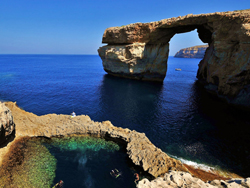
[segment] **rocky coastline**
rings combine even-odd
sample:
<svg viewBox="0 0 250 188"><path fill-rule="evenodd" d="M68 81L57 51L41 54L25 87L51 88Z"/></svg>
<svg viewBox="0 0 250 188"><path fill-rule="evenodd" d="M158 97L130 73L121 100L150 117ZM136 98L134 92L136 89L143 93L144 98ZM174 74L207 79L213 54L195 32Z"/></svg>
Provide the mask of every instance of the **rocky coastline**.
<svg viewBox="0 0 250 188"><path fill-rule="evenodd" d="M177 52L174 57L183 58L198 58L200 59L204 58L205 52L208 47L208 45L199 45L197 46L196 46L185 48L182 49Z"/></svg>
<svg viewBox="0 0 250 188"><path fill-rule="evenodd" d="M92 121L88 116L84 115L77 116L73 118L69 115L62 115L50 114L42 116L38 116L32 113L27 112L21 109L14 102L6 102L5 104L1 103L3 107L1 113L2 122L8 122L2 120L12 119L15 124L15 131L12 131L12 135L14 134L15 139L4 146L0 150L0 163L1 165L0 172L7 172L3 168L8 166L6 160L12 161L8 158L9 151L17 151L14 148L19 145L18 143L30 137L43 137L48 138L55 137L79 135L87 135L111 139L125 144L127 154L134 164L140 166L143 170L147 172L157 179L150 181L146 179L141 180L136 187L216 187L221 187L222 183L226 187L230 187L234 184L234 187L250 187L250 179L236 179L226 180L227 178L216 176L212 179L213 181L205 182L201 180L197 174L191 172L189 168L178 160L172 158L151 143L144 133L140 133L136 131L113 126L110 121L98 122ZM12 160L14 159L13 152L11 152ZM222 180L213 180L216 178L221 179Z"/></svg>
<svg viewBox="0 0 250 188"><path fill-rule="evenodd" d="M120 27L115 27L107 28L103 34L102 43L108 44L98 49L99 56L101 57L104 69L107 73L115 76L141 80L156 81L162 82L166 76L168 55L169 51L169 41L174 35L191 31L197 29L198 35L202 42L208 43L209 46L206 51L204 58L200 61L197 76L198 80L207 90L228 102L227 103L250 108L250 73L250 9L245 10L228 12L220 12L196 15L190 14L185 16L181 16L148 23L135 23Z"/></svg>

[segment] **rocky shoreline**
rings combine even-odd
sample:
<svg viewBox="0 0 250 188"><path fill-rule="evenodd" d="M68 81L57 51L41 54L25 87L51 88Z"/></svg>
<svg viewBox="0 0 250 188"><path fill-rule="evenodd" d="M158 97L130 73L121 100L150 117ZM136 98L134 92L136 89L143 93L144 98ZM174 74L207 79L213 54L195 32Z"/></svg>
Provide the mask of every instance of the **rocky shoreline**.
<svg viewBox="0 0 250 188"><path fill-rule="evenodd" d="M188 172L187 168L178 160L172 158L151 143L144 133L140 133L136 131L113 126L110 121L99 122L95 122L90 119L89 116L83 115L77 116L73 118L69 115L62 115L50 114L42 116L37 116L34 114L30 113L18 108L16 104L11 102L6 102L6 106L11 110L16 126L15 138L26 136L33 137L45 137L49 138L55 136L64 136L77 134L94 136L106 138L111 138L118 141L122 142L126 144L126 151L129 157L135 165L141 166L143 170L155 177L157 177L164 174L170 170L175 170Z"/></svg>
<svg viewBox="0 0 250 188"><path fill-rule="evenodd" d="M210 187L219 187L223 183L229 187L237 184L238 187L250 187L250 179L233 179L224 181L226 179L215 175L214 178L224 179L224 180L219 180L208 182L206 183L199 178L199 173L191 173L192 170L178 160L172 158L151 143L144 133L140 133L136 131L113 126L110 121L99 122L95 122L85 115L77 116L73 118L68 115L62 115L50 114L42 116L38 116L32 113L27 112L21 109L14 102L6 102L5 105L1 103L2 106L6 106L4 115L0 118L4 119L13 118L13 122L15 122L15 131L11 133L15 136L14 141L10 142L0 149L0 160L1 168L3 168L7 161L1 161L8 158L7 153L12 148L23 138L32 137L45 137L49 138L54 137L80 135L87 135L105 138L124 143L126 146L126 151L128 156L134 164L140 166L143 170L147 172L157 179L150 182L145 179L141 180L137 186L138 187ZM5 123L9 121L1 121Z"/></svg>

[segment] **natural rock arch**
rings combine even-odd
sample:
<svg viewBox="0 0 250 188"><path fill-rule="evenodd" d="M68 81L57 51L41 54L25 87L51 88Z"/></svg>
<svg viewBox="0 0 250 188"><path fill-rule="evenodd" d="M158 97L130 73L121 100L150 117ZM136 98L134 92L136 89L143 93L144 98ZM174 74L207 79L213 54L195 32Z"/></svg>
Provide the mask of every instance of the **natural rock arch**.
<svg viewBox="0 0 250 188"><path fill-rule="evenodd" d="M224 98L230 103L237 104L250 107L250 10L240 11L193 15L192 14L180 17L167 19L155 22L130 24L126 26L118 27L112 27L105 30L102 42L109 44L99 48L98 52L103 61L104 70L108 73L117 76L130 78L134 79L156 81L163 81L166 75L167 69L167 62L169 50L169 41L175 34L188 32L197 29L199 38L205 43L210 44L203 59L199 64L197 75L198 80L209 90Z"/></svg>

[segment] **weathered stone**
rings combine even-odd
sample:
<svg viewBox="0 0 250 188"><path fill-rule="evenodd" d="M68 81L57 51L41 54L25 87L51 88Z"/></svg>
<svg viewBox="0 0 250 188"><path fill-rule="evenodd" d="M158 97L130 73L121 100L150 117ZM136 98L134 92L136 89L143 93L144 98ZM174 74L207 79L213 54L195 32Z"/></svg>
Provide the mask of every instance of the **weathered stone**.
<svg viewBox="0 0 250 188"><path fill-rule="evenodd" d="M115 75L119 75L124 77L137 79L142 80L158 81L162 81L165 77L167 69L168 49L169 49L168 44L151 44L151 45L143 43L133 43L135 44L123 45L109 45L101 47L98 51L101 58L102 57L104 70L110 74Z"/></svg>
<svg viewBox="0 0 250 188"><path fill-rule="evenodd" d="M246 187L250 187L250 178L246 178L245 180L241 182L242 186Z"/></svg>
<svg viewBox="0 0 250 188"><path fill-rule="evenodd" d="M205 52L208 46L209 45L198 45L200 46L195 46L182 49L177 52L174 57L183 58L204 58Z"/></svg>
<svg viewBox="0 0 250 188"><path fill-rule="evenodd" d="M35 137L42 136L46 137L71 135L78 134L86 134L94 136L116 139L121 141L127 145L127 153L129 157L133 162L135 164L142 167L146 171L153 176L156 177L162 174L165 174L169 169L173 169L183 171L188 171L184 165L178 160L172 158L151 143L144 133L140 133L133 130L125 129L118 127L113 126L110 121L106 121L101 123L92 121L89 117L90 116L82 115L71 118L71 115L62 115L50 114L42 116L38 116L32 113L27 112L17 107L15 103L7 102L6 105L12 112L15 124L16 124L16 137L25 136Z"/></svg>
<svg viewBox="0 0 250 188"><path fill-rule="evenodd" d="M191 176L189 173L184 172L170 171L170 172L165 174L164 177L164 178L159 177L152 181L151 182L145 179L142 180L138 182L137 188L148 187L166 187L181 188L179 187L188 188L196 188L207 187L212 188L216 186L211 185L208 183L206 183L199 179Z"/></svg>
<svg viewBox="0 0 250 188"><path fill-rule="evenodd" d="M203 14L182 16L149 23L136 23L121 27L114 27L106 29L104 33L102 42L109 45L99 48L98 52L103 61L104 70L110 74L123 77L143 80L162 81L166 75L169 41L175 34L187 32L197 29L199 37L203 42L210 44L205 54L204 59L200 62L197 77L200 83L204 84L205 88L211 91L220 97L224 98L230 103L250 107L250 15L250 9L240 11Z"/></svg>
<svg viewBox="0 0 250 188"><path fill-rule="evenodd" d="M7 109L9 115L11 109L16 127L16 139L25 136L35 137L40 136L48 137L57 136L62 136L80 134L84 135L84 134L112 139L123 142L127 145L126 149L130 159L137 165L141 166L146 171L157 178L150 182L149 180L145 179L139 181L137 187L150 188L164 187L168 188L171 187L175 188L180 187L188 188L213 187L246 187L250 187L249 185L250 179L233 179L225 181L219 180L215 180L209 183L204 182L198 178L192 176L181 162L170 157L152 144L145 134L136 132L136 131L113 126L110 121L105 121L101 123L92 121L89 116L81 115L73 118L69 115L62 115L50 114L42 116L36 116L35 114L27 112L17 107L15 103L9 102L2 108ZM15 140L5 147L0 149L0 163L2 162L2 158L14 142L15 145ZM173 169L178 171L170 171L168 169ZM11 122L13 122L12 116L10 115ZM164 177L159 177L161 175Z"/></svg>
<svg viewBox="0 0 250 188"><path fill-rule="evenodd" d="M233 179L225 181L221 180L214 180L210 182L205 182L197 178L186 172L170 171L170 172L165 174L163 178L159 177L150 182L149 180L145 179L142 180L138 182L137 188L142 188L151 187L149 188L156 187L165 187L184 188L212 188L249 188L250 186L244 183L249 182L249 178L245 179Z"/></svg>
<svg viewBox="0 0 250 188"><path fill-rule="evenodd" d="M0 144L4 142L8 139L15 129L15 123L14 125L12 114L10 110L3 104L5 103L0 102Z"/></svg>

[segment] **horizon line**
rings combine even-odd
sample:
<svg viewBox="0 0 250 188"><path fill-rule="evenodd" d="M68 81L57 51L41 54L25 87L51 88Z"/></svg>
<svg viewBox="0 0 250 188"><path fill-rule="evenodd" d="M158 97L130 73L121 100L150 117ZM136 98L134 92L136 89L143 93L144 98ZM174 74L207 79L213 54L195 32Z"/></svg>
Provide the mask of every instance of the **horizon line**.
<svg viewBox="0 0 250 188"><path fill-rule="evenodd" d="M17 54L13 53L9 53L3 54L0 53L0 55L99 55L97 54L45 54L47 53L42 54L38 53L36 54L30 53L31 54L27 53L20 54L22 53L15 53Z"/></svg>

